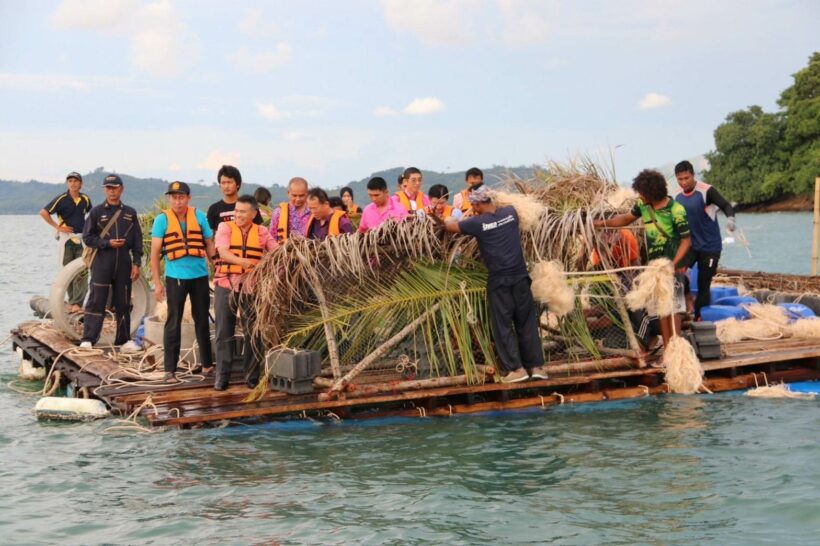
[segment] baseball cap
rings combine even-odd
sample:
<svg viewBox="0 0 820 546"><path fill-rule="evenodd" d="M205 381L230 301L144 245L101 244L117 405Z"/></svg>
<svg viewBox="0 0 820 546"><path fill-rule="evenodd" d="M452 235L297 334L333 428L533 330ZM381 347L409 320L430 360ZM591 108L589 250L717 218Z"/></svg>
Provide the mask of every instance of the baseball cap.
<svg viewBox="0 0 820 546"><path fill-rule="evenodd" d="M123 182L119 176L115 174L111 174L106 176L104 180L103 186L116 187L123 186Z"/></svg>
<svg viewBox="0 0 820 546"><path fill-rule="evenodd" d="M66 180L70 179L71 178L75 178L82 182L82 176L77 172L72 171L66 175Z"/></svg>
<svg viewBox="0 0 820 546"><path fill-rule="evenodd" d="M190 195L190 187L186 183L178 181L170 182L166 195L175 194L179 194Z"/></svg>
<svg viewBox="0 0 820 546"><path fill-rule="evenodd" d="M491 201L492 197L492 191L486 186L482 185L472 190L468 194L468 199L471 204L485 203Z"/></svg>

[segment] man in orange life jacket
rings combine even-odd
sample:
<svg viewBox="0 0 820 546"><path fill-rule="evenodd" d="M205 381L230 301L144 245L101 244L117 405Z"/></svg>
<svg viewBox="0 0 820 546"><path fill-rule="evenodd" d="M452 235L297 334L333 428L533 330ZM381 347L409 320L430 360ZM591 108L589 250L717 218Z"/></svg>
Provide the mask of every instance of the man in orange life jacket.
<svg viewBox="0 0 820 546"><path fill-rule="evenodd" d="M465 174L465 182L467 187L456 195L453 200L453 207L460 210L467 216L472 210L469 200L469 194L473 189L477 189L483 185L483 173L478 167L474 167L467 170Z"/></svg>
<svg viewBox="0 0 820 546"><path fill-rule="evenodd" d="M208 280L208 257L214 256L213 234L205 214L201 210L190 207L190 187L184 182L171 182L166 192L171 207L155 217L152 229L151 260L152 277L157 302L167 298L167 314L163 338L165 381L178 382L176 375L181 343L181 325L186 299L190 298L191 310L203 373L207 375L213 372L214 359L211 348L209 322L210 293ZM164 257L165 273L165 286L160 275L160 259Z"/></svg>
<svg viewBox="0 0 820 546"><path fill-rule="evenodd" d="M115 314L116 328L115 345L122 345L129 341L131 330L130 318L131 290L132 282L139 277L141 260L143 255L142 234L136 210L122 203L123 183L118 175L112 174L105 177L103 184L106 198L105 202L91 209L83 227L83 242L87 247L98 250L90 269L90 294L85 307L83 331L80 347L89 348L99 340L103 324L105 309L110 290ZM107 233L103 237L102 233L110 223Z"/></svg>
<svg viewBox="0 0 820 546"><path fill-rule="evenodd" d="M306 223L310 217L310 212L306 205L308 190L308 183L304 178L294 177L289 181L287 190L289 202L281 203L272 213L270 225L270 233L280 244L293 234L304 235Z"/></svg>
<svg viewBox="0 0 820 546"><path fill-rule="evenodd" d="M342 211L336 211L331 207L328 195L322 188L313 188L308 193L307 206L311 213L310 217L305 228L305 236L312 239L323 240L329 236L337 236L343 234L348 234L352 232L352 225L346 214Z"/></svg>
<svg viewBox="0 0 820 546"><path fill-rule="evenodd" d="M436 184L430 187L429 194L430 204L425 211L429 215L433 215L445 221L450 220L458 221L462 216L462 211L448 204L449 191L446 186L440 184Z"/></svg>
<svg viewBox="0 0 820 546"><path fill-rule="evenodd" d="M399 204L411 215L424 215L424 209L430 205L429 197L421 191L423 179L421 171L418 168L410 167L405 170L400 178L402 188L392 198L395 202Z"/></svg>
<svg viewBox="0 0 820 546"><path fill-rule="evenodd" d="M254 389L258 383L260 374L260 362L264 351L261 336L253 330L256 315L253 303L253 287L248 278L248 274L260 261L265 254L275 249L279 245L264 226L255 225L252 220L258 211L258 204L251 195L242 195L236 202L234 221L220 224L216 236L216 246L222 262L217 268L214 280L215 291L216 334L218 350L217 372L214 386L215 390L225 390L229 383L235 349L234 338L238 312L244 337L243 356L247 386Z"/></svg>

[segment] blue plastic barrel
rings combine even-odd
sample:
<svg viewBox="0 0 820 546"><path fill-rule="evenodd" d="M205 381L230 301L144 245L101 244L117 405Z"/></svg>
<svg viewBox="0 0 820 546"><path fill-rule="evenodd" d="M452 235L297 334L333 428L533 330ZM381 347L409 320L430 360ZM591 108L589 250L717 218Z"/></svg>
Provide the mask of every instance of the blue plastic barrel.
<svg viewBox="0 0 820 546"><path fill-rule="evenodd" d="M735 306L742 305L755 304L760 303L754 297L748 296L728 296L712 302L716 305L722 305Z"/></svg>
<svg viewBox="0 0 820 546"><path fill-rule="evenodd" d="M743 320L749 318L750 316L749 312L744 307L725 305L711 305L701 308L701 319L704 321L716 322L730 318L734 318L738 320Z"/></svg>
<svg viewBox="0 0 820 546"><path fill-rule="evenodd" d="M689 277L690 283L690 290L692 294L696 297L698 292L698 272L699 270L697 262L687 272Z"/></svg>
<svg viewBox="0 0 820 546"><path fill-rule="evenodd" d="M795 320L803 318L813 318L817 316L811 308L799 303L779 303L778 306L784 308L791 319Z"/></svg>
<svg viewBox="0 0 820 546"><path fill-rule="evenodd" d="M738 296L738 291L736 287L718 286L712 286L710 294L710 302L716 302L725 297Z"/></svg>

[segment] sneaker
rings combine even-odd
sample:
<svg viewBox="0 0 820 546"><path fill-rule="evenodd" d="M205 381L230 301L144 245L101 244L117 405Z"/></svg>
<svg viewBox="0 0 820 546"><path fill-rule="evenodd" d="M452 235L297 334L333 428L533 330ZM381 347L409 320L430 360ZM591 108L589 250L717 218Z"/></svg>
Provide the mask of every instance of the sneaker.
<svg viewBox="0 0 820 546"><path fill-rule="evenodd" d="M129 340L121 346L120 350L124 353L133 353L137 352L142 351L142 347L140 347L134 340Z"/></svg>
<svg viewBox="0 0 820 546"><path fill-rule="evenodd" d="M88 349L92 348L93 346L91 342L89 341L82 341L79 346L79 348Z"/></svg>
<svg viewBox="0 0 820 546"><path fill-rule="evenodd" d="M531 368L527 370L529 372L531 379L537 380L539 379L544 380L549 378L548 374L545 372L543 368Z"/></svg>
<svg viewBox="0 0 820 546"><path fill-rule="evenodd" d="M528 380L530 377L526 370L523 367L509 373L500 379L502 383L513 383L522 382Z"/></svg>

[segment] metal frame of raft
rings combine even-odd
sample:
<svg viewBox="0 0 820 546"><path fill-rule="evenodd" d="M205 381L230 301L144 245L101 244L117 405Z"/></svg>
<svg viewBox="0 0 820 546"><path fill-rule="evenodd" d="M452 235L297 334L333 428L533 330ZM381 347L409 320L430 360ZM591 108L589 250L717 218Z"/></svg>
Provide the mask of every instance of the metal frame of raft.
<svg viewBox="0 0 820 546"><path fill-rule="evenodd" d="M118 363L106 357L87 357L65 354L55 364L54 359L75 345L56 330L40 327L39 321L21 323L12 333L13 344L23 352L24 357L49 370L52 366L77 388L87 387L116 412L126 415L142 406L140 413L151 425L189 427L232 420L254 421L300 417L364 418L394 416L420 417L449 415L636 398L667 393L661 370L638 366L633 359L621 358L582 362L560 367L584 371L552 373L549 379L510 384L488 381L483 384L443 386L403 391L403 381L392 381L393 391L384 392L384 377L369 390L366 382L377 378L363 378L354 392L335 400L319 401L318 394L327 390L317 388L313 393L296 395L270 390L257 401L247 402L249 392L239 375L235 376L227 391L214 391L212 379L169 385L102 385L102 379L118 368ZM766 383L806 381L820 378L820 346L816 339L790 339L747 341L724 345L721 359L703 362L705 387L713 392L743 389ZM547 368L561 365L552 361Z"/></svg>

